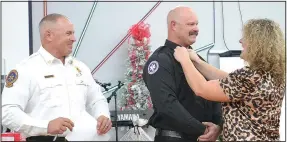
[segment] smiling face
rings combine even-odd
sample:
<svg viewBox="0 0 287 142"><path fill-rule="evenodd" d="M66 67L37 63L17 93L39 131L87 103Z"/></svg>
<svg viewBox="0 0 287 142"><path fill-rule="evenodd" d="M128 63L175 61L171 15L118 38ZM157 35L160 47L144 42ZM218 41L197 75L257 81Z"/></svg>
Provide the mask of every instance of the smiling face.
<svg viewBox="0 0 287 142"><path fill-rule="evenodd" d="M55 49L57 49L58 56L64 57L67 56L72 53L73 43L76 41L74 33L74 27L72 23L68 20L64 18L59 18L55 26L51 32L52 33L50 38L51 44Z"/></svg>
<svg viewBox="0 0 287 142"><path fill-rule="evenodd" d="M182 41L183 45L187 46L191 45L196 42L196 38L198 34L199 30L197 26L198 25L198 21L196 16L195 14L190 12L185 12L186 15L181 18L180 23L176 24L176 28L175 33L180 40L181 38L181 43Z"/></svg>
<svg viewBox="0 0 287 142"><path fill-rule="evenodd" d="M198 34L199 31L198 26L198 20L197 15L193 12L191 8L187 7L179 7L175 9L169 14L169 22L170 27L169 27L171 32L170 33L176 42L181 45L187 47L191 45L196 42L196 38Z"/></svg>

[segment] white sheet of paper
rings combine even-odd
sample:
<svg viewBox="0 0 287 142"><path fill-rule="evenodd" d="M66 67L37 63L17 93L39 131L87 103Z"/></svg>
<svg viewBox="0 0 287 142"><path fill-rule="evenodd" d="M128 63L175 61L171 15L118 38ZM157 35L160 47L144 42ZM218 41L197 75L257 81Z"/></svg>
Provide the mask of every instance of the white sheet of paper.
<svg viewBox="0 0 287 142"><path fill-rule="evenodd" d="M73 131L67 134L66 139L69 141L107 141L111 138L110 137L108 134L100 135L97 134L97 122L95 118L94 118L86 112L85 111L82 115L71 121L73 121L74 122L74 126Z"/></svg>

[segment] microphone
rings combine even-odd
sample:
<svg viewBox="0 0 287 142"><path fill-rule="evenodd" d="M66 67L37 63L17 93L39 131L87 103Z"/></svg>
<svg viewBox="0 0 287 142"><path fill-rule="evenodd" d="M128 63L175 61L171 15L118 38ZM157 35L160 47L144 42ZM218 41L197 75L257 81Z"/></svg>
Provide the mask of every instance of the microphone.
<svg viewBox="0 0 287 142"><path fill-rule="evenodd" d="M123 82L119 81L118 82L118 88L120 88L124 85Z"/></svg>
<svg viewBox="0 0 287 142"><path fill-rule="evenodd" d="M103 83L99 82L96 78L95 81L95 82L105 89L105 91L109 91L108 90L107 86L111 86L111 83Z"/></svg>

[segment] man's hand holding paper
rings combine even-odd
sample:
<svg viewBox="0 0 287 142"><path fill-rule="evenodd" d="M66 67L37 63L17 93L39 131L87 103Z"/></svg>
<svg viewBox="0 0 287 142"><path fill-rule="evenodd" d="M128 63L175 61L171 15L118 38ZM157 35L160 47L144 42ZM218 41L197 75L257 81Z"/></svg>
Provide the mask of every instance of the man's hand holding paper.
<svg viewBox="0 0 287 142"><path fill-rule="evenodd" d="M99 117L98 120L97 120L90 115L86 112L83 112L82 115L78 116L77 118L73 120L74 124L74 126L73 131L68 134L67 133L66 139L69 141L108 141L110 138L111 137L107 134L105 133L109 130L108 129L99 129L100 131L97 130L98 126L101 126L98 128L101 128L102 125L98 125L99 118L101 118L100 120L101 124L108 124L110 123L105 123L106 121L108 122L111 120L107 120L103 119L103 117ZM101 120L102 119L104 120ZM98 133L99 132L101 133Z"/></svg>

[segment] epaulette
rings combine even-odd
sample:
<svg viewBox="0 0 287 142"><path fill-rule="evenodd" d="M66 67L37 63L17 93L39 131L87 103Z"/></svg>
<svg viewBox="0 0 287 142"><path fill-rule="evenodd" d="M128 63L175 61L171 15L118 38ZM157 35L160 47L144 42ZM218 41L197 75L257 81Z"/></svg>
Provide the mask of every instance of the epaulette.
<svg viewBox="0 0 287 142"><path fill-rule="evenodd" d="M26 63L35 57L36 57L40 54L37 52L35 53L34 53L25 59L21 61L20 62L18 65L22 65Z"/></svg>

